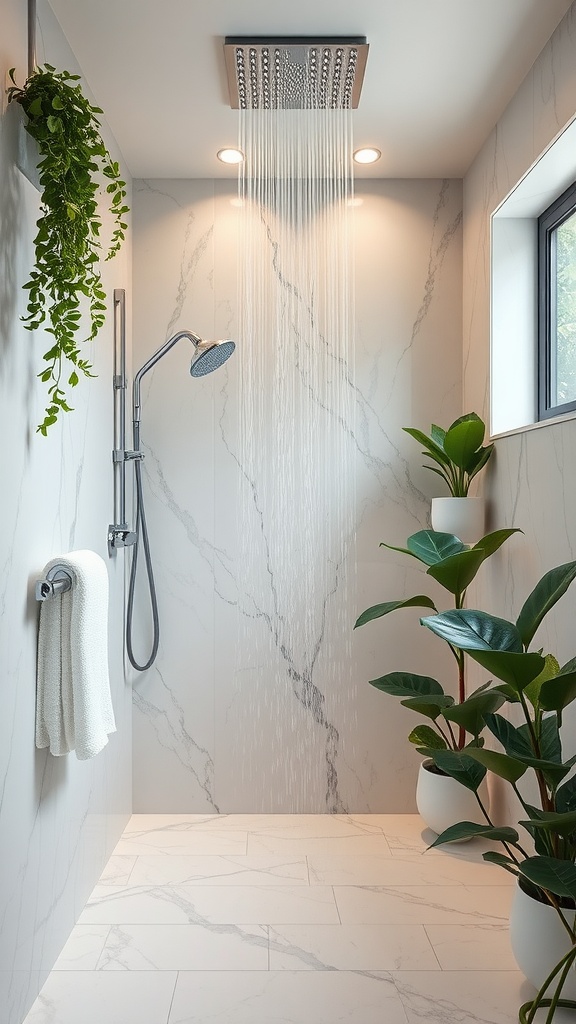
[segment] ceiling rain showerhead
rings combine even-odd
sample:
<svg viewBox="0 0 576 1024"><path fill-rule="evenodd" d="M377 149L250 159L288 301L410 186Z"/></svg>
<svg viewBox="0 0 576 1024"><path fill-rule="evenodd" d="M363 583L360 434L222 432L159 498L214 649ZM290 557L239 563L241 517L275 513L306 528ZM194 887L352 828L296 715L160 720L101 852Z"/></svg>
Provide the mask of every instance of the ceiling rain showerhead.
<svg viewBox="0 0 576 1024"><path fill-rule="evenodd" d="M218 341L202 341L197 344L194 342L196 350L191 362L190 373L193 377L199 377L204 376L220 367L232 354L235 349L235 342L228 340L220 340Z"/></svg>
<svg viewBox="0 0 576 1024"><path fill-rule="evenodd" d="M237 109L337 109L354 108L358 106L369 46L364 36L340 37L260 37L226 36L224 49L230 94L231 107Z"/></svg>

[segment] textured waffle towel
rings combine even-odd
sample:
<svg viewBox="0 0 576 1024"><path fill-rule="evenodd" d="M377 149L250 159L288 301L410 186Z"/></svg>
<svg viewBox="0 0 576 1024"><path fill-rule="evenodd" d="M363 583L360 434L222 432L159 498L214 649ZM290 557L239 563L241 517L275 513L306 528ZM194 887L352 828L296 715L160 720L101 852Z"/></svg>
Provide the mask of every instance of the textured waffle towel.
<svg viewBox="0 0 576 1024"><path fill-rule="evenodd" d="M106 565L102 558L92 551L82 549L52 560L46 565L44 573L58 564L69 573L73 581L71 590L47 599L41 604L38 645L36 724L36 745L40 748L48 747L53 755L60 756L75 750L78 759L85 760L100 752L108 741L108 735L116 730L110 692L107 643L108 619L108 575Z"/></svg>

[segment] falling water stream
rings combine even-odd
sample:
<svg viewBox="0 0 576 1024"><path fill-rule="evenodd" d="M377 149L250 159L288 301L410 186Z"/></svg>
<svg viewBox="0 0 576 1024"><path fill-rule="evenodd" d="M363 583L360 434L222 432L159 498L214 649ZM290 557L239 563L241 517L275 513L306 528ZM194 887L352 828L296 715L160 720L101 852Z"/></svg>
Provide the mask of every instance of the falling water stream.
<svg viewBox="0 0 576 1024"><path fill-rule="evenodd" d="M239 573L246 598L239 642L238 686L246 690L244 705L249 709L239 727L243 739L239 767L248 790L262 774L262 757L266 756L267 780L256 788L283 795L285 811L345 811L339 779L343 759L338 724L345 709L350 732L351 649L355 554L353 322L351 111L326 109L286 110L249 109L240 112L240 146L246 156L240 183L240 462L243 490ZM272 810L262 792L258 809Z"/></svg>

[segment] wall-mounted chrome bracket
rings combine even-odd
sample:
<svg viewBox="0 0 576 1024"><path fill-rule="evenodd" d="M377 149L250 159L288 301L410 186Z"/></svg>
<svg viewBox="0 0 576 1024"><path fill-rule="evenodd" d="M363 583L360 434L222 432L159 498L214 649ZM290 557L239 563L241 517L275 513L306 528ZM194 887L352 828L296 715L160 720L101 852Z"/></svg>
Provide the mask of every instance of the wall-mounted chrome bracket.
<svg viewBox="0 0 576 1024"><path fill-rule="evenodd" d="M42 602L51 597L57 596L70 590L72 586L72 578L69 572L63 566L55 565L47 572L45 579L36 581L35 592L36 601Z"/></svg>
<svg viewBox="0 0 576 1024"><path fill-rule="evenodd" d="M113 456L113 463L119 463L121 464L127 461L143 460L145 456L141 451L135 450L123 450L115 449L112 454Z"/></svg>
<svg viewBox="0 0 576 1024"><path fill-rule="evenodd" d="M107 538L109 554L112 555L115 549L133 546L137 540L137 533L130 531L127 524L109 524Z"/></svg>

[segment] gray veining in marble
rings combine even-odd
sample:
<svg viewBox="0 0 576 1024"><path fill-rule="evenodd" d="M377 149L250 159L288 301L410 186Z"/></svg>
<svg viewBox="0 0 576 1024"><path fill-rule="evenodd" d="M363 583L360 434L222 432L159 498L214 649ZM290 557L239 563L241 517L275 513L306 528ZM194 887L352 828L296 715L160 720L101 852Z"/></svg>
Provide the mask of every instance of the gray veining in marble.
<svg viewBox="0 0 576 1024"><path fill-rule="evenodd" d="M358 564L354 589L337 563L326 593L315 593L310 611L316 623L307 651L295 649L282 622L283 607L272 554L275 538L265 508L267 499L238 457L238 378L242 347L220 372L192 385L182 370L190 353L175 350L169 366L158 365L147 385L143 414L148 516L159 590L162 634L158 667L134 679L135 809L145 811L295 811L396 810L412 808L416 762L404 739L409 717L370 688L367 680L410 659L414 670L429 670L431 657L441 674L447 666L424 635L414 644L414 618L352 634L352 626L362 607L421 586L418 572L395 556L384 556L378 542L403 543L409 534L426 525L432 482L420 468L419 453L401 429L405 424L425 427L440 416L450 422L460 411L460 264L461 208L459 183L450 181L372 182L357 182L355 216L356 301L355 375L347 380L355 419L345 426L356 454L355 550ZM236 258L238 215L233 184L223 181L145 181L135 186L135 360L141 363L176 325L219 337L238 337ZM251 591L242 572L240 526L251 518L259 546L261 586ZM331 607L346 599L350 634L334 636ZM331 651L346 668L336 679ZM145 622L138 630L144 646L149 630Z"/></svg>

